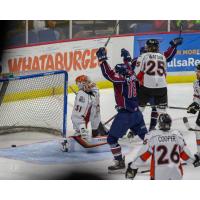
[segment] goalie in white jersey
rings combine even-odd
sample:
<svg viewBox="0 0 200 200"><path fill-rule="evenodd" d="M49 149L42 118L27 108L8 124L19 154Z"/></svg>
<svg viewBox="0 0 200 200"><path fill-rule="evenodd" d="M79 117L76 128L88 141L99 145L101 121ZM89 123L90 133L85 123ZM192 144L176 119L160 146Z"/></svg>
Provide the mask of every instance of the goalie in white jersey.
<svg viewBox="0 0 200 200"><path fill-rule="evenodd" d="M170 116L166 113L162 113L159 117L158 122L160 130L155 130L151 131L146 135L144 145L139 152L138 156L134 160L134 161L128 164L128 168L126 172L126 178L130 179L134 179L137 173L138 168L142 165L144 165L144 162L151 158L150 175L151 180L171 180L182 179L183 174L183 170L181 160L183 160L194 165L196 167L200 166L200 157L197 155L192 155L187 147L183 137L181 133L177 130L170 130L171 125L172 121Z"/></svg>
<svg viewBox="0 0 200 200"><path fill-rule="evenodd" d="M95 83L91 82L91 81L88 76L84 75L83 75L76 77L76 84L78 85L79 91L77 92L74 104L72 115L71 117L76 136L80 135L84 137L88 137L89 136L89 132L87 128L88 123L90 120L92 131L92 137L107 135L107 131L105 127L103 125L101 121L100 108L100 102L99 91Z"/></svg>

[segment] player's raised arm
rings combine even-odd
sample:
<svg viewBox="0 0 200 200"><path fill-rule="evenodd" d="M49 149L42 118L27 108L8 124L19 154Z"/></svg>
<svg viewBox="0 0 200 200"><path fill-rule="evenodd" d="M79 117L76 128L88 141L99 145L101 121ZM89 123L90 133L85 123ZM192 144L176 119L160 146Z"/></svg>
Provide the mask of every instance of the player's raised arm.
<svg viewBox="0 0 200 200"><path fill-rule="evenodd" d="M166 56L166 61L169 62L172 60L175 55L177 51L177 46L181 45L183 41L183 38L179 38L181 37L177 38L176 38L170 41L170 45L171 45L164 53L165 58Z"/></svg>
<svg viewBox="0 0 200 200"><path fill-rule="evenodd" d="M105 48L103 47L101 47L96 53L98 60L100 64L101 70L104 77L108 80L114 83L121 83L125 82L125 79L121 77L113 70L112 70L106 60L108 59L107 57L107 53Z"/></svg>

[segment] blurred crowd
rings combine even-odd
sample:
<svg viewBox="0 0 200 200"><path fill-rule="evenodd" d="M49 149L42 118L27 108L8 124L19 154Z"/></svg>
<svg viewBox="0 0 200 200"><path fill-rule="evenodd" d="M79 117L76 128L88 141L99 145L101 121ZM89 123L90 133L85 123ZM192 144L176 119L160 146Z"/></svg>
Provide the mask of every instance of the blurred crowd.
<svg viewBox="0 0 200 200"><path fill-rule="evenodd" d="M18 21L12 20L14 21L7 21L8 25L7 35L6 40L6 46L9 47L44 42L48 42L52 41L69 39L76 38L87 38L101 36L105 36L113 34L113 30L115 26L118 22L114 20L71 20L73 21L65 20L16 20ZM184 32L195 31L200 30L200 20L120 20L117 28L115 34L145 33L152 32L167 32L178 31L181 24Z"/></svg>

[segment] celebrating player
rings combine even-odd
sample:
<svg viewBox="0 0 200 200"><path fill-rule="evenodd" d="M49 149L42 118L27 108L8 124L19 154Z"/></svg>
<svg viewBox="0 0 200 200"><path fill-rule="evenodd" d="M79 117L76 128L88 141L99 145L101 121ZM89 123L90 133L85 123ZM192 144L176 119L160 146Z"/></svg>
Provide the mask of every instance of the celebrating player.
<svg viewBox="0 0 200 200"><path fill-rule="evenodd" d="M139 68L141 61L141 56L142 54L147 52L146 47L142 47L140 50L140 56L138 58L134 58L132 61L132 59L129 52L125 49L121 49L121 57L123 57L123 60L125 64L130 65L130 61L131 63L131 67L133 71L134 71L136 75L138 74L140 70ZM149 131L152 130L154 130L157 124L158 113L156 108L155 103L153 98L149 98L149 102L151 106L152 105L151 117L150 122ZM130 137L131 136L131 132L129 132ZM139 67L137 67L135 69L135 65ZM138 84L138 90L139 88L139 82Z"/></svg>
<svg viewBox="0 0 200 200"><path fill-rule="evenodd" d="M181 133L177 130L170 130L172 121L170 116L166 113L162 113L159 117L158 121L159 129L161 130L155 130L151 131L147 134L145 138L144 145L139 152L138 156L134 160L134 161L130 163L129 162L125 177L129 179L134 179L137 173L139 166L143 165L145 161L146 161L151 157L150 177L153 181L155 179L160 180L166 179L164 180L182 179L183 174L183 170L181 162L181 159L188 163L192 163L196 167L200 166L200 156L196 155L192 156L190 152L187 148L186 144Z"/></svg>
<svg viewBox="0 0 200 200"><path fill-rule="evenodd" d="M163 54L159 53L159 44L158 40L154 39L151 39L147 40L146 44L146 48L147 52L143 54L142 53L140 60L141 60L140 67L139 65L140 70L139 74L137 76L140 82L139 98L140 110L144 110L145 107L149 100L149 98L154 98L154 102L157 107L159 113L166 112L166 108L168 103L167 94L166 72L166 62L172 59L172 57L175 53L176 51L176 47L181 44L182 44L182 38L176 38L170 42L171 46L171 51L168 51Z"/></svg>
<svg viewBox="0 0 200 200"><path fill-rule="evenodd" d="M112 154L113 154L115 163L114 165L108 167L109 172L118 171L125 169L125 161L122 156L121 147L119 143L118 144L118 139L122 137L126 134L127 130L130 129L134 132L143 140L147 131L142 114L138 107L137 95L136 86L136 78L132 70L127 65L123 64L119 64L115 66L115 70L112 70L107 62L107 54L106 49L102 47L98 50L96 54L99 61L102 73L105 78L113 83L116 103L117 105L116 107L118 112L111 126L108 136L107 141L110 146Z"/></svg>
<svg viewBox="0 0 200 200"><path fill-rule="evenodd" d="M91 81L88 76L84 75L83 75L76 77L76 83L78 86L79 90L76 95L75 101L71 118L75 132L75 135L80 135L83 137L88 137L89 132L87 128L87 125L89 121L91 122L92 132L92 137L95 137L99 135L107 135L106 130L102 123L101 122L100 107L99 96L99 91L95 83L91 82Z"/></svg>
<svg viewBox="0 0 200 200"><path fill-rule="evenodd" d="M193 87L194 88L193 103L187 108L187 112L189 113L196 114L196 112L200 110L200 105L199 107L200 103L200 64L198 64L196 68L196 74L197 80L194 82ZM200 155L200 131L195 131L196 138L196 142L197 146L198 155ZM200 113L199 111L196 121L196 125L195 129L200 130Z"/></svg>

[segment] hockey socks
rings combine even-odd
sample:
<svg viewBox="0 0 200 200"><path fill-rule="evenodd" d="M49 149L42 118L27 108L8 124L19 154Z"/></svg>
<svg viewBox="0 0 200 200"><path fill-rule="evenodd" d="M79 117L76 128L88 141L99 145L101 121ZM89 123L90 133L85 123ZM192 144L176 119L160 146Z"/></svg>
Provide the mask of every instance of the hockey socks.
<svg viewBox="0 0 200 200"><path fill-rule="evenodd" d="M112 144L111 146L110 144L112 155L113 153L114 159L119 161L122 160L121 146L118 144Z"/></svg>
<svg viewBox="0 0 200 200"><path fill-rule="evenodd" d="M157 126L158 113L155 106L154 108L153 106L151 113L151 119L150 124L149 131L154 130L155 130L156 124Z"/></svg>

